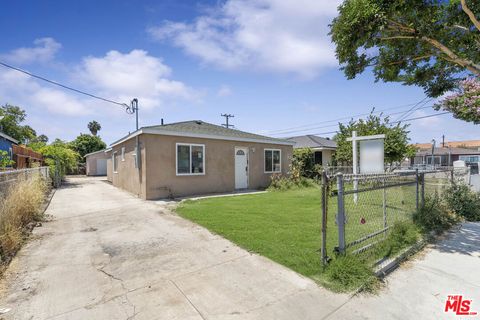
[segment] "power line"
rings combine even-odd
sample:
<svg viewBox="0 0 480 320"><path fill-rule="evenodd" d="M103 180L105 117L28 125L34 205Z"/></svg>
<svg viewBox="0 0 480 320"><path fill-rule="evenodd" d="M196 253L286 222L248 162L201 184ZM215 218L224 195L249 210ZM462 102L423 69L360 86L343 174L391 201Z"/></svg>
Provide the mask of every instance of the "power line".
<svg viewBox="0 0 480 320"><path fill-rule="evenodd" d="M401 116L396 120L398 121L402 121L400 120L404 119L412 114L413 114L414 111L418 110L420 105L423 106L428 103L435 99L432 98L428 100L426 99L429 97L426 97L419 102L407 111Z"/></svg>
<svg viewBox="0 0 480 320"><path fill-rule="evenodd" d="M32 77L49 83L63 88L74 92L88 96L92 98L93 98L124 107L128 111L130 107L129 105L105 98L92 94L86 92L60 83L32 73L16 67L12 66L1 61L0 60L0 65L15 70L15 71L23 73Z"/></svg>
<svg viewBox="0 0 480 320"><path fill-rule="evenodd" d="M273 135L280 135L292 133L296 133L308 131L316 129L321 129L325 128L334 127L338 125L338 123L334 124L325 126L315 127L304 129L288 131L281 132L272 134ZM401 112L396 112L384 115L387 117L393 115L405 113L405 111L399 111ZM431 108L432 106L428 105L430 106L424 106L420 108L415 109L415 111L418 110L426 109L427 108ZM334 120L324 121L324 123L331 122L339 120L337 119ZM345 117L341 119L353 119L354 117ZM367 113L368 116L371 113ZM356 115L355 118L358 117ZM391 122L394 123L396 122Z"/></svg>
<svg viewBox="0 0 480 320"><path fill-rule="evenodd" d="M441 112L443 113L434 114L423 116L412 118L406 119L399 121L392 122L389 124L392 124L404 122L408 122L422 119L427 118L439 116L444 115L450 113L448 112ZM312 133L312 135L320 135L333 134L338 133L338 129L337 131L321 132L316 133Z"/></svg>
<svg viewBox="0 0 480 320"><path fill-rule="evenodd" d="M300 129L308 127L316 126L320 124L332 122L342 120L359 117L371 114L382 113L382 112L401 108L411 106L416 106L428 98L423 98L421 101L397 106L384 109L376 111L366 113L358 114L351 116L343 117L335 119L308 124L292 127L264 132L266 134L283 133L283 131L285 131L295 129ZM310 128L313 129L318 129L318 127L313 127L315 128Z"/></svg>

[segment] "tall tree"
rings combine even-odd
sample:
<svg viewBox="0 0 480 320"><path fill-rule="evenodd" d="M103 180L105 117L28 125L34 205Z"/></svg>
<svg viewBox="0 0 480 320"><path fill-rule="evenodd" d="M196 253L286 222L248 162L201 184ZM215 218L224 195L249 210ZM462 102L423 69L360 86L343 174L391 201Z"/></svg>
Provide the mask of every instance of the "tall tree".
<svg viewBox="0 0 480 320"><path fill-rule="evenodd" d="M101 150L106 148L106 144L101 139L99 136L90 135L88 134L81 134L74 139L70 144L71 148L75 151L80 155L80 162L84 163L84 156L89 153Z"/></svg>
<svg viewBox="0 0 480 320"><path fill-rule="evenodd" d="M22 125L26 118L26 113L24 110L17 106L7 104L0 107L0 127L1 131L22 143L27 143L37 135L34 129L27 125Z"/></svg>
<svg viewBox="0 0 480 320"><path fill-rule="evenodd" d="M336 47L336 55L347 78L352 79L370 66L377 80L400 82L406 85L417 85L423 88L427 95L435 97L455 88L459 80L468 75L480 76L480 0L405 0L401 1L381 0L346 0L339 7L339 16L333 20L331 27L331 35Z"/></svg>
<svg viewBox="0 0 480 320"><path fill-rule="evenodd" d="M362 136L380 134L385 134L385 161L388 163L398 162L402 161L405 157L414 155L415 149L409 145L408 130L408 125L399 123L395 125L391 125L389 118L370 114L368 118L355 121L351 120L348 124L339 123L339 132L334 138L337 144L335 159L338 162L351 164L353 159L352 142L346 139L352 136L353 131L357 131L357 135Z"/></svg>
<svg viewBox="0 0 480 320"><path fill-rule="evenodd" d="M101 125L96 121L94 120L88 123L88 128L93 136L96 136L99 130L100 132L101 128Z"/></svg>

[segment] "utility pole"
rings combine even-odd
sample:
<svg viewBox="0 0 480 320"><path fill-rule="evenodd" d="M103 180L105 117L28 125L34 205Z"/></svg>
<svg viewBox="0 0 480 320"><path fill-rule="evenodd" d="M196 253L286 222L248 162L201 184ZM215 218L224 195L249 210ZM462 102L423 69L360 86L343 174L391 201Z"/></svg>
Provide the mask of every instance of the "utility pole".
<svg viewBox="0 0 480 320"><path fill-rule="evenodd" d="M229 122L229 118L233 118L235 116L231 114L221 114L221 116L226 118L226 123L221 125L225 126L228 130L230 127L234 127L234 125L230 125Z"/></svg>

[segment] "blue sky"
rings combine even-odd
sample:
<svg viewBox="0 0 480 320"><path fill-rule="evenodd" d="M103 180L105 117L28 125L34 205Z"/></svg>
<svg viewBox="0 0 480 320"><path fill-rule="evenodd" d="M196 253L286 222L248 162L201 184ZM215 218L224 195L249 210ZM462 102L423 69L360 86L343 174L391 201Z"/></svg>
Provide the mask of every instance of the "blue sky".
<svg viewBox="0 0 480 320"><path fill-rule="evenodd" d="M0 4L0 60L77 88L121 102L128 102L135 97L140 101L140 125L159 124L162 117L168 122L198 119L219 124L223 122L220 113L236 114L233 122L238 129L277 136L323 133L336 130L335 122L323 122L369 112L373 106L379 110L402 106L384 113L406 111L409 105L425 98L421 89L390 83L376 83L368 72L354 80L346 80L336 62L328 35L328 24L335 15L337 1L281 0L169 1L4 1ZM109 143L135 129L134 117L125 113L120 106L97 101L27 77L14 71L0 67L0 104L8 103L21 106L28 112L28 122L39 133L44 133L51 138L72 139L81 132L88 133L87 124L93 118L102 124L101 137ZM445 115L411 122L411 142L429 141L444 134L447 140L478 139L480 128ZM433 114L435 110L424 108L413 113L409 118ZM391 117L394 121L401 113Z"/></svg>

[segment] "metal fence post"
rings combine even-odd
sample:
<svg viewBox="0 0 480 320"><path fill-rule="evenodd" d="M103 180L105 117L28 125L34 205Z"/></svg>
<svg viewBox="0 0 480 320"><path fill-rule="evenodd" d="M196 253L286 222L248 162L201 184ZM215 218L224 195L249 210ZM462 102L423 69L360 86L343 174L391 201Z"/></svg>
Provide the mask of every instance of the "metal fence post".
<svg viewBox="0 0 480 320"><path fill-rule="evenodd" d="M325 170L322 170L322 228L322 233L321 256L322 262L325 266L328 260L327 253L326 241L327 231L327 225L328 203L328 179L327 174Z"/></svg>
<svg viewBox="0 0 480 320"><path fill-rule="evenodd" d="M425 173L421 173L420 175L421 187L421 208L423 208L425 203Z"/></svg>
<svg viewBox="0 0 480 320"><path fill-rule="evenodd" d="M386 179L384 176L383 181L383 200L382 204L383 210L383 218L384 228L387 228L388 223L387 220L387 202L386 185Z"/></svg>
<svg viewBox="0 0 480 320"><path fill-rule="evenodd" d="M337 176L337 185L338 193L337 197L338 205L337 221L338 231L338 252L343 254L345 251L345 219L344 196L344 187L343 174L339 173Z"/></svg>
<svg viewBox="0 0 480 320"><path fill-rule="evenodd" d="M415 171L417 172L415 173L416 179L416 209L418 212L419 208L419 178L418 167Z"/></svg>

